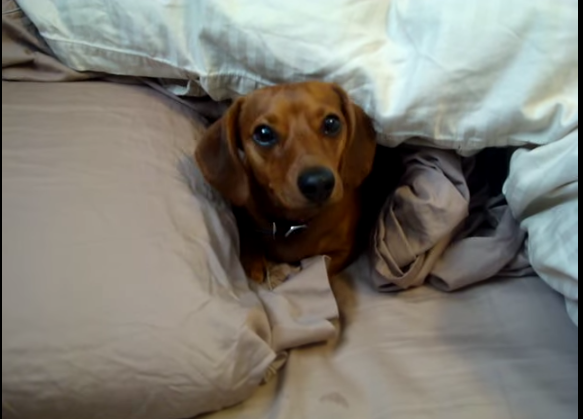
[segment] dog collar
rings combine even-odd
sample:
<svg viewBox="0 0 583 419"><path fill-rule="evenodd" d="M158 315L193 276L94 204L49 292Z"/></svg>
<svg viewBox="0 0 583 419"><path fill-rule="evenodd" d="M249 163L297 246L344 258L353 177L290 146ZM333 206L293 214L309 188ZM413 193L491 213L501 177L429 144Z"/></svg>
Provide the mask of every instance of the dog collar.
<svg viewBox="0 0 583 419"><path fill-rule="evenodd" d="M275 240L279 238L289 239L291 237L307 230L308 228L307 224L296 225L287 223L282 223L272 222L272 230L257 230L262 234L270 236Z"/></svg>

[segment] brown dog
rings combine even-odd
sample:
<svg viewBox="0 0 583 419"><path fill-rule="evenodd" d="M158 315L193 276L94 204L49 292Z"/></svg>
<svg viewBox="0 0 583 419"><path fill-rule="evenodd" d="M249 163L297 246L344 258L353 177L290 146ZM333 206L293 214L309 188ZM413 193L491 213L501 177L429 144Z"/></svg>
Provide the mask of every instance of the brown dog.
<svg viewBox="0 0 583 419"><path fill-rule="evenodd" d="M236 209L242 243L242 262L249 277L258 282L264 282L268 259L274 262L296 264L307 258L324 254L331 258L329 272L333 275L338 273L350 263L355 255L361 211L360 187L371 172L376 149L376 135L371 122L362 109L352 103L345 92L338 86L324 83L311 82L273 87L257 91L235 102L224 117L211 127L197 148L196 159L206 180L224 195Z"/></svg>

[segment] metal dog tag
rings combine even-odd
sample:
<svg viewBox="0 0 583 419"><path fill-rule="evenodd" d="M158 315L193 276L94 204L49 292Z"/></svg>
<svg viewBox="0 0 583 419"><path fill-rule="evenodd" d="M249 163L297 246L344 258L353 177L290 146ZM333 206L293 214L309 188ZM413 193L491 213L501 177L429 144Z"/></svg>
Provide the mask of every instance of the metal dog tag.
<svg viewBox="0 0 583 419"><path fill-rule="evenodd" d="M308 229L308 225L300 225L296 226L293 226L289 227L288 231L284 234L283 238L287 239L296 233ZM273 226L272 233L274 241L276 239L279 232L278 228L277 223L274 222L272 225Z"/></svg>
<svg viewBox="0 0 583 419"><path fill-rule="evenodd" d="M291 226L289 230L285 235L286 240L288 238L297 232L302 231L307 229L309 227L306 225L301 225L299 226Z"/></svg>

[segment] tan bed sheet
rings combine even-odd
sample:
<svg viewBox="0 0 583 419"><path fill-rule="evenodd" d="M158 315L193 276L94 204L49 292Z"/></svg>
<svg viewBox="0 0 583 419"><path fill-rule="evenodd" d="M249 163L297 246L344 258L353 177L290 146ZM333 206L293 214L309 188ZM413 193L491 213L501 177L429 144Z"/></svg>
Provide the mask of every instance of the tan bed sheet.
<svg viewBox="0 0 583 419"><path fill-rule="evenodd" d="M375 291L361 264L335 286L342 314L343 335L327 346L316 346L292 352L287 368L277 380L264 387L248 402L234 409L206 417L206 419L549 419L573 419L578 417L578 331L565 314L563 300L536 277L496 281L454 294L444 294L427 286L397 295L381 295Z"/></svg>

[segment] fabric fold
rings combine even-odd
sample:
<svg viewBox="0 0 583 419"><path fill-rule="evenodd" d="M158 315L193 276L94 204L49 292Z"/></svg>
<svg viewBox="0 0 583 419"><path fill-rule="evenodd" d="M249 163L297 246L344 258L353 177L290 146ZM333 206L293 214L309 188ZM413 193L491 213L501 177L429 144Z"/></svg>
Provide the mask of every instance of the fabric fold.
<svg viewBox="0 0 583 419"><path fill-rule="evenodd" d="M3 0L2 5L2 79L9 81L57 82L86 80L96 77L95 73L83 73L73 70L60 62L54 55L50 48L30 20L22 11L19 5L13 0Z"/></svg>
<svg viewBox="0 0 583 419"><path fill-rule="evenodd" d="M394 292L420 286L427 282L444 291L450 292L474 285L495 277L510 277L533 275L530 263L524 253L525 234L520 227L501 192L501 183L498 179L506 174L497 172L506 168L497 161L503 156L489 154L483 157L464 158L453 152L431 149L406 150L403 154L403 163L406 169L400 184L393 196L389 198L379 218L374 236L371 254L373 268L372 281L380 292ZM489 159L497 159L496 165Z"/></svg>
<svg viewBox="0 0 583 419"><path fill-rule="evenodd" d="M379 290L387 292L402 290L422 285L433 267L452 241L456 231L468 216L470 192L466 182L461 157L452 152L429 149L419 149L405 152L403 158L405 172L400 185L394 194L388 201L379 218L373 240L372 261L374 268L373 280Z"/></svg>

